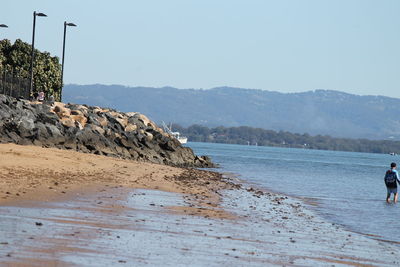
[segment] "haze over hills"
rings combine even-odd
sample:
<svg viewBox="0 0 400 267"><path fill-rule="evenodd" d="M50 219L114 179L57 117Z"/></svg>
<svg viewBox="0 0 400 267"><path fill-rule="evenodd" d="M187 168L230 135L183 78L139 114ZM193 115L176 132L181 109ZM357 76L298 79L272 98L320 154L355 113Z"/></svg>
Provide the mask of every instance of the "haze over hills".
<svg viewBox="0 0 400 267"><path fill-rule="evenodd" d="M197 89L178 89L170 87L157 88L143 87L128 87L117 85L75 85L71 84L64 87L63 96L63 102L68 102L109 107L125 112L134 111L142 113L158 123L162 121L176 123L186 127L194 124L198 124L210 127L221 126L248 126L274 130L281 130L296 133L308 133L312 135L328 135L339 137L400 140L400 99L378 96L362 96L329 90L318 90L299 93L284 93L262 90L221 87L207 90Z"/></svg>

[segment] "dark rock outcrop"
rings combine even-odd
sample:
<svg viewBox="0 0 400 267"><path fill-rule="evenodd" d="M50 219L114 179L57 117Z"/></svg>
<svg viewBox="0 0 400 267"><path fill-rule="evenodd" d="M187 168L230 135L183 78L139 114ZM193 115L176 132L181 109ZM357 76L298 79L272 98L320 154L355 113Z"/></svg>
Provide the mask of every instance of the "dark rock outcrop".
<svg viewBox="0 0 400 267"><path fill-rule="evenodd" d="M25 145L36 145L46 147L55 147L63 149L70 149L82 152L163 164L182 167L215 167L208 157L202 156L196 156L190 148L182 146L179 141L164 131L142 114L138 113L124 113L111 109L81 105L58 103L42 103L20 100L0 94L0 143L13 143Z"/></svg>

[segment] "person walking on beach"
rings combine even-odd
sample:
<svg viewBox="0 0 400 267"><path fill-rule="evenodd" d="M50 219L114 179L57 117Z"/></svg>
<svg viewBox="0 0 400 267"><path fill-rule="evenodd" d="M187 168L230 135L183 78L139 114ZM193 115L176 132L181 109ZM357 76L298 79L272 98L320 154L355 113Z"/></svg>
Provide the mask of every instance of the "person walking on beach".
<svg viewBox="0 0 400 267"><path fill-rule="evenodd" d="M387 189L387 195L386 202L389 203L390 203L390 197L393 192L394 195L393 199L394 203L397 203L398 196L397 187L397 183L399 183L400 185L399 177L398 173L396 169L397 165L394 162L390 164L391 169L386 172L384 179Z"/></svg>

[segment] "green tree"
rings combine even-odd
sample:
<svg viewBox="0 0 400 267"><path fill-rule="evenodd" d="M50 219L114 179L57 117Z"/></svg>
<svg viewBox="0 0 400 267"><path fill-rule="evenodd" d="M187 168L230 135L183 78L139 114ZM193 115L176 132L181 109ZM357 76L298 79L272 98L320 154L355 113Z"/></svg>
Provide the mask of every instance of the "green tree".
<svg viewBox="0 0 400 267"><path fill-rule="evenodd" d="M55 56L53 57L47 52L41 52L35 48L34 66L33 71L33 79L34 91L38 92L41 91L45 92L47 97L53 95L56 101L60 101L61 97L61 65L59 62L59 58ZM30 78L31 45L22 41L23 40L17 39L12 45L8 39L0 40L0 67L11 71L20 77Z"/></svg>

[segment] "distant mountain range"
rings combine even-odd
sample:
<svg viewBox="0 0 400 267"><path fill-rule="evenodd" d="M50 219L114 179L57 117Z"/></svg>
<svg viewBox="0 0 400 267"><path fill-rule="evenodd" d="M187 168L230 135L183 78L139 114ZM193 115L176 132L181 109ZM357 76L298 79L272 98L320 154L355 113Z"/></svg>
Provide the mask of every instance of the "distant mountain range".
<svg viewBox="0 0 400 267"><path fill-rule="evenodd" d="M175 123L186 127L195 124L211 127L220 126L247 126L256 127L278 131L288 131L294 133L307 133L313 135L328 135L339 137L400 140L400 99L378 96L362 96L329 90L318 90L299 93L284 93L262 90L222 87L205 90L201 89L178 89L170 87L157 88L143 87L128 87L117 85L77 85L71 84L64 87L63 96L63 102L68 102L109 107L125 112L134 111L142 113L158 123L162 121Z"/></svg>

